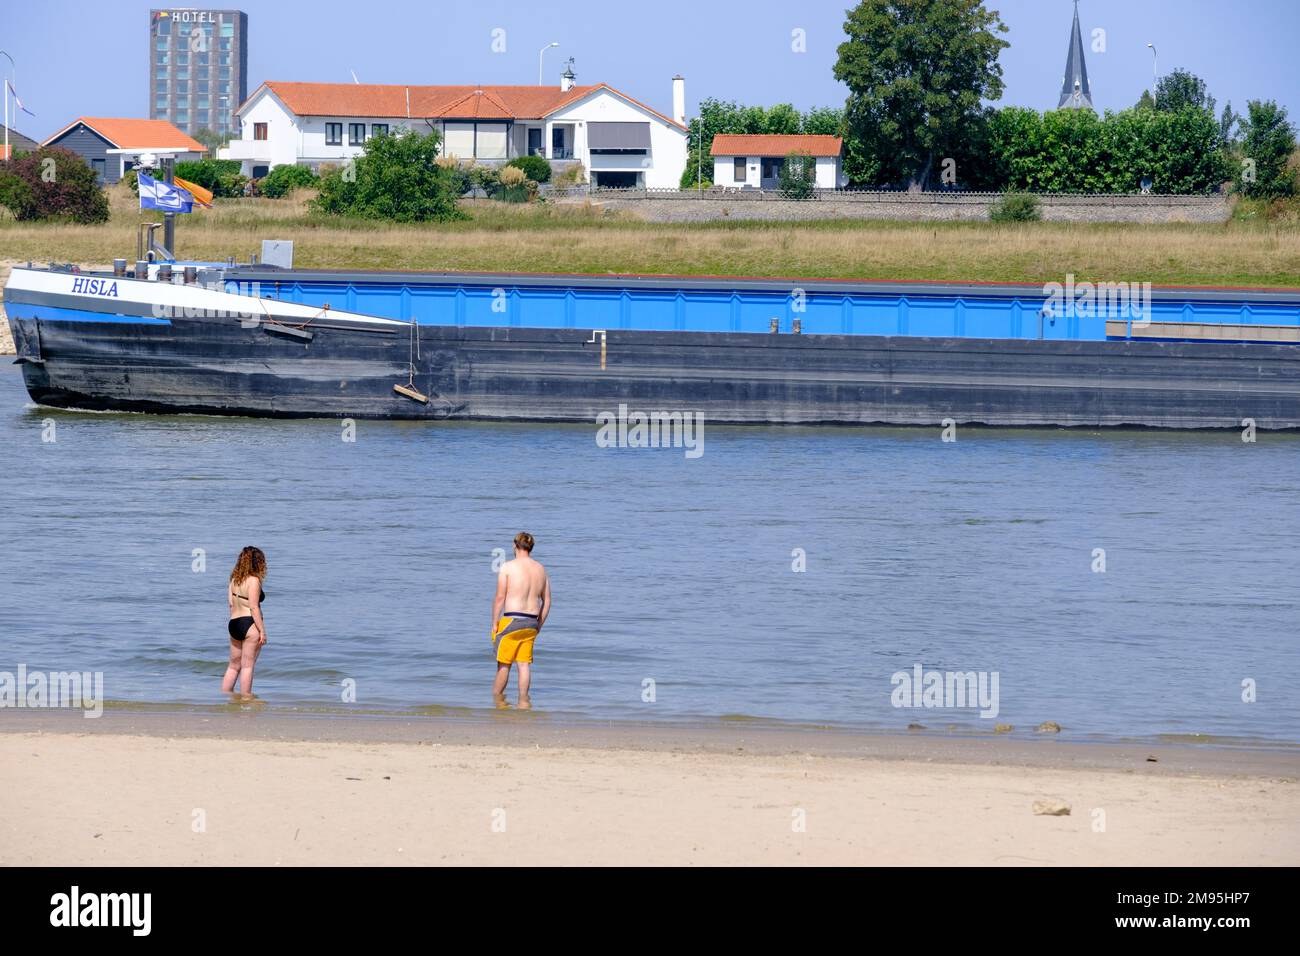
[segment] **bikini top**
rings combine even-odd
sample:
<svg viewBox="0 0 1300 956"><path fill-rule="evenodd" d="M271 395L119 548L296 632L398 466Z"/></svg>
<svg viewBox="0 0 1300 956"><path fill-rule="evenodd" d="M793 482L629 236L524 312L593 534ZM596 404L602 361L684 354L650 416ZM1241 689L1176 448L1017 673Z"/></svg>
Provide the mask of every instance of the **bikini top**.
<svg viewBox="0 0 1300 956"><path fill-rule="evenodd" d="M248 604L248 599L244 594L232 589L233 595ZM266 594L264 590L260 590L259 603L266 601Z"/></svg>

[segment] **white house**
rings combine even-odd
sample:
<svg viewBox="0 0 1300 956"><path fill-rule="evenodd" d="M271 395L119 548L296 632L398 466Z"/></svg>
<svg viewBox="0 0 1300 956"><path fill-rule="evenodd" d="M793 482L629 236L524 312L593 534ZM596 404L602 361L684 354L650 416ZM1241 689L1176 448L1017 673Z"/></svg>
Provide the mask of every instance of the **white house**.
<svg viewBox="0 0 1300 956"><path fill-rule="evenodd" d="M276 165L297 164L318 168L321 164L341 163L360 154L368 137L405 128L440 133L442 154L493 165L523 155L542 155L556 167L579 160L595 186L678 187L687 155L683 78L673 78L674 116L669 117L607 85L575 85L572 71L567 68L560 86L418 86L265 81L237 110L242 136L219 151L219 158L241 160L243 174L259 178Z"/></svg>
<svg viewBox="0 0 1300 956"><path fill-rule="evenodd" d="M828 135L760 135L716 134L713 140L710 153L714 161L714 186L735 188L777 188L786 157L792 153L803 153L815 158L815 187L827 189L841 188L848 183L842 167L843 142L841 137Z"/></svg>

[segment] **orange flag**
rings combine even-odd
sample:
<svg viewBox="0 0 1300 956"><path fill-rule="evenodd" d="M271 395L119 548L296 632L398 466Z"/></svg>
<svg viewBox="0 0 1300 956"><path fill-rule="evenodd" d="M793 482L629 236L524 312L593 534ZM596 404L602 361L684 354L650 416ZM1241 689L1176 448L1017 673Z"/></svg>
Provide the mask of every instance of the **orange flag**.
<svg viewBox="0 0 1300 956"><path fill-rule="evenodd" d="M190 182L179 177L173 176L173 184L189 192L200 205L211 208L213 201L213 193L210 191L196 184Z"/></svg>

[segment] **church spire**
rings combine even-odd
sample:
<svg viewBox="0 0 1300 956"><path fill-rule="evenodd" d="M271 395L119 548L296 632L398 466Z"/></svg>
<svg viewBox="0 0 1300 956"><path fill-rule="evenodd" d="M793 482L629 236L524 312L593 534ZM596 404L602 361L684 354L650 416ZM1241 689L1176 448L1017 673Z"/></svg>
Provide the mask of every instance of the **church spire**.
<svg viewBox="0 0 1300 956"><path fill-rule="evenodd" d="M1078 0L1075 0L1075 11L1065 74L1058 108L1094 109L1084 54L1084 49L1078 11Z"/></svg>

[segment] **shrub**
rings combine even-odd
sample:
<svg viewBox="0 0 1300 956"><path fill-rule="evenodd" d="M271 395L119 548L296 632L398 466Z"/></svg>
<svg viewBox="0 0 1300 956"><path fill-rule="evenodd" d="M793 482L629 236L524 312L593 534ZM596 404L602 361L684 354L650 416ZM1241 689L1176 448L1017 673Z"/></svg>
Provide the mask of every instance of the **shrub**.
<svg viewBox="0 0 1300 956"><path fill-rule="evenodd" d="M282 198L294 189L315 186L319 181L317 176L307 167L299 165L280 165L272 169L259 183L261 194L270 198Z"/></svg>
<svg viewBox="0 0 1300 956"><path fill-rule="evenodd" d="M586 182L586 170L580 162L574 162L564 168L554 179L554 184L564 186L580 184Z"/></svg>
<svg viewBox="0 0 1300 956"><path fill-rule="evenodd" d="M458 181L453 172L438 165L438 136L436 132L421 134L412 130L404 130L394 135L374 137L365 144L364 153L348 164L321 178L319 195L312 203L325 213L401 222L449 221L468 217L457 207Z"/></svg>
<svg viewBox="0 0 1300 956"><path fill-rule="evenodd" d="M992 222L1004 223L1015 222L1031 222L1041 220L1041 205L1037 196L1021 192L1009 192L1002 195L990 208L989 217Z"/></svg>
<svg viewBox="0 0 1300 956"><path fill-rule="evenodd" d="M793 152L786 156L781 169L779 180L779 193L785 199L809 199L815 194L815 182L816 164L814 158L806 153Z"/></svg>
<svg viewBox="0 0 1300 956"><path fill-rule="evenodd" d="M550 181L552 172L551 165L545 157L534 155L515 157L506 164L507 169L513 167L522 170L527 178L538 183L545 183Z"/></svg>
<svg viewBox="0 0 1300 956"><path fill-rule="evenodd" d="M470 169L462 165L458 159L454 157L442 156L436 162L437 166L446 172L449 177L454 181L457 194L462 196L468 193L474 186Z"/></svg>
<svg viewBox="0 0 1300 956"><path fill-rule="evenodd" d="M241 193L230 194L222 191L221 177L240 173L241 163L235 160L204 159L204 160L175 163L173 174L212 191L214 197L227 197Z"/></svg>
<svg viewBox="0 0 1300 956"><path fill-rule="evenodd" d="M109 218L108 199L98 184L94 170L77 154L59 147L43 147L0 165L0 202L20 221L60 221L82 223L106 222Z"/></svg>
<svg viewBox="0 0 1300 956"><path fill-rule="evenodd" d="M500 171L498 178L501 186L506 187L521 186L528 178L522 168L515 166L507 166Z"/></svg>
<svg viewBox="0 0 1300 956"><path fill-rule="evenodd" d="M219 195L225 197L240 197L244 195L246 185L250 182L249 178L238 172L223 174L218 180L220 192L214 191L214 196Z"/></svg>
<svg viewBox="0 0 1300 956"><path fill-rule="evenodd" d="M493 167L482 165L474 165L469 168L468 172L471 185L478 188L491 195L500 187L500 181L498 171Z"/></svg>

